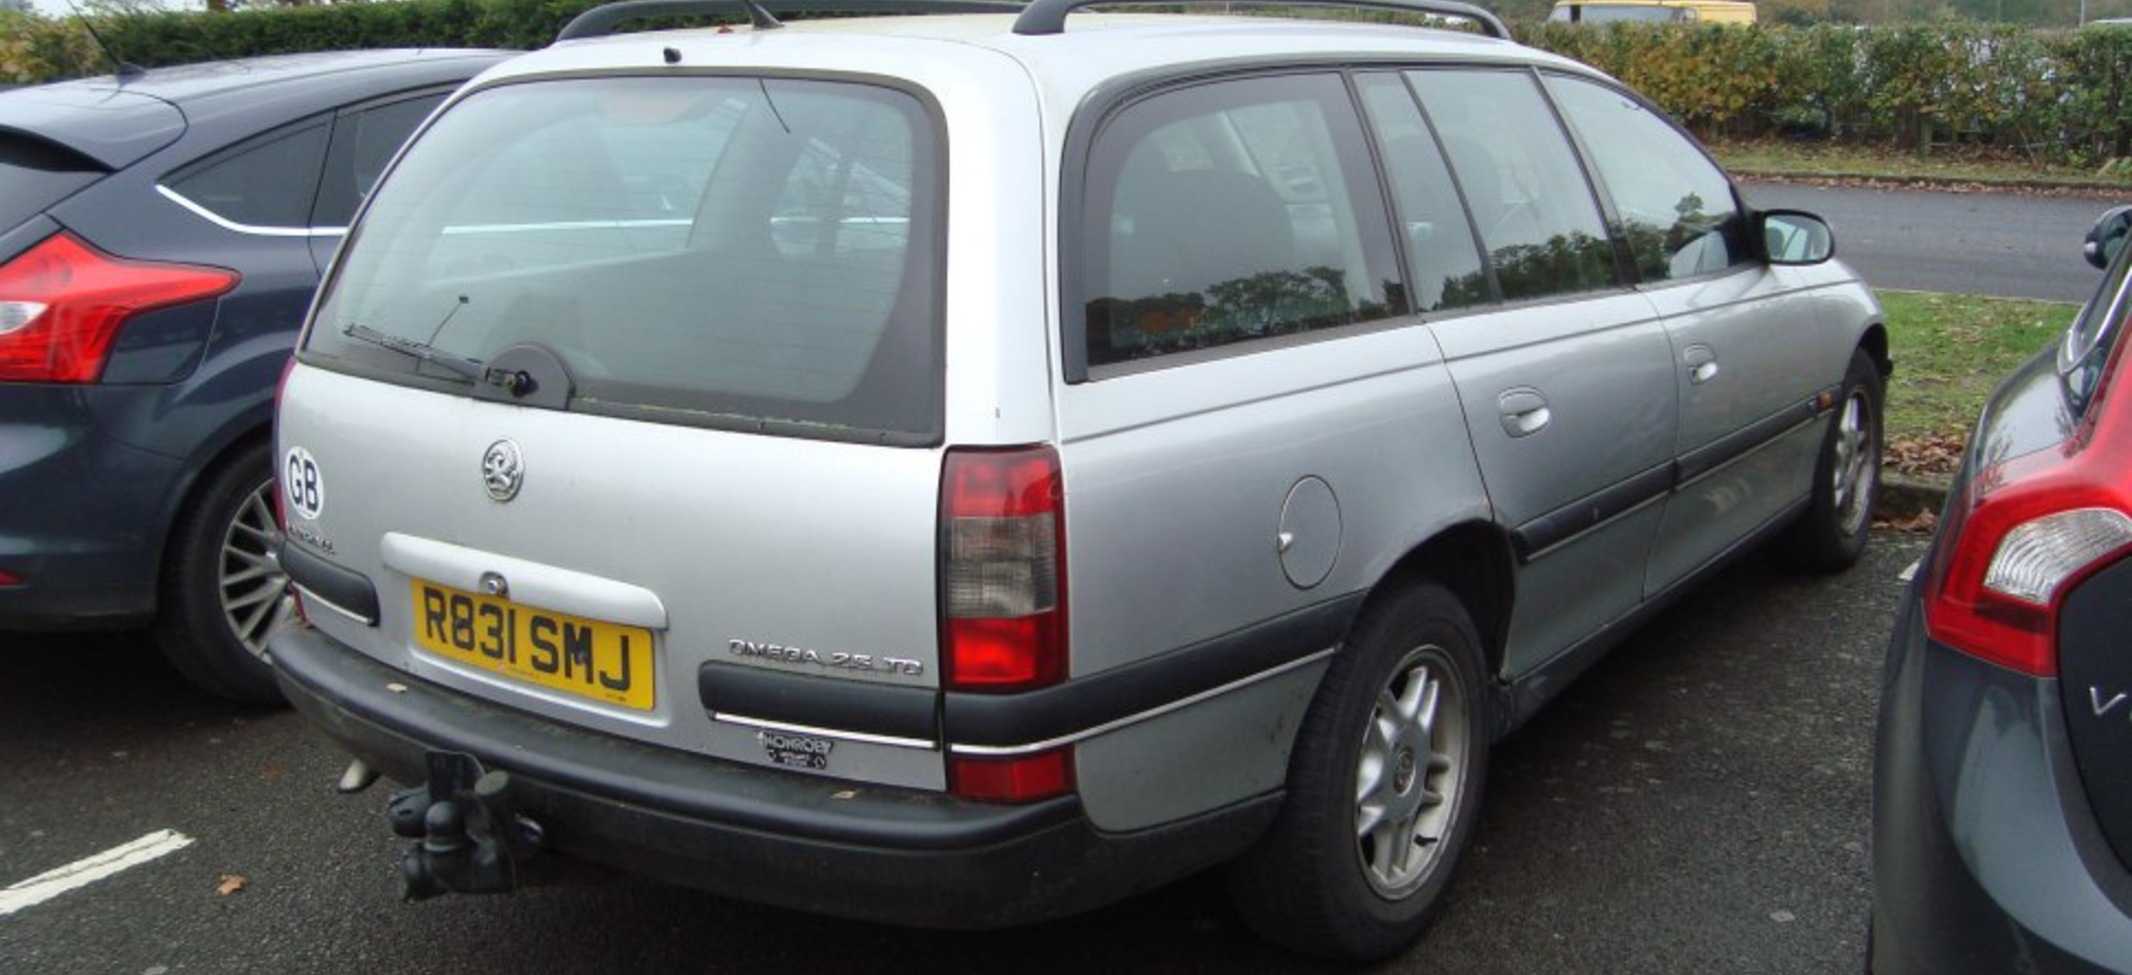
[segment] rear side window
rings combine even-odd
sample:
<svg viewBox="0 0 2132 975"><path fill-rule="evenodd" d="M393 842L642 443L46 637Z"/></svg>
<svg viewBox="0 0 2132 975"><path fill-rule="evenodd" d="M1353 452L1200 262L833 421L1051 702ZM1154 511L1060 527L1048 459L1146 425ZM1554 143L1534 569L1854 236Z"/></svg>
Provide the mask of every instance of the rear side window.
<svg viewBox="0 0 2132 975"><path fill-rule="evenodd" d="M1725 175L1670 123L1627 94L1583 80L1551 75L1546 82L1582 140L1620 218L1622 232L1643 281L1660 281L1719 271L1748 261L1752 252L1746 245L1745 222Z"/></svg>
<svg viewBox="0 0 2132 975"><path fill-rule="evenodd" d="M10 229L100 179L106 172L92 161L73 152L37 139L11 135L0 135L0 230Z"/></svg>
<svg viewBox="0 0 2132 975"><path fill-rule="evenodd" d="M1492 295L1467 214L1437 142L1402 79L1394 74L1363 75L1357 80L1398 206L1398 225L1403 233L1415 308L1421 311L1458 308L1491 301Z"/></svg>
<svg viewBox="0 0 2132 975"><path fill-rule="evenodd" d="M1516 301L1617 286L1620 282L1605 225L1581 167L1533 75L1521 71L1428 70L1406 75L1441 138L1463 192L1504 299Z"/></svg>
<svg viewBox="0 0 2132 975"><path fill-rule="evenodd" d="M376 369L455 382L454 371L350 336L364 331L424 344L454 358L485 361L515 344L540 344L562 361L574 381L570 408L838 439L932 442L941 424L939 211L944 178L931 113L910 93L861 83L694 77L545 81L476 92L441 115L379 190L322 299L306 349Z"/></svg>
<svg viewBox="0 0 2132 975"><path fill-rule="evenodd" d="M308 227L330 129L327 119L318 119L256 138L186 168L166 178L163 185L196 206L229 223L255 228L295 229Z"/></svg>
<svg viewBox="0 0 2132 975"><path fill-rule="evenodd" d="M1090 154L1081 238L1087 362L1097 366L1377 320L1407 311L1379 204L1357 204L1377 196L1355 111L1340 79L1330 75L1249 79L1206 84L1156 95L1126 107L1104 125Z"/></svg>

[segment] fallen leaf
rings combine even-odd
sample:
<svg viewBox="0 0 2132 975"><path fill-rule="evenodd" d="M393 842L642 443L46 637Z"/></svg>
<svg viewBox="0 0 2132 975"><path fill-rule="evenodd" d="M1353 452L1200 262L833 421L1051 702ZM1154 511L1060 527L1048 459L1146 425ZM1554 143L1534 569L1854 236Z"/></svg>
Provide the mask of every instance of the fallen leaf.
<svg viewBox="0 0 2132 975"><path fill-rule="evenodd" d="M1912 516L1882 519L1875 522L1875 528L1904 533L1932 533L1937 527L1937 515L1929 510L1923 510Z"/></svg>
<svg viewBox="0 0 2132 975"><path fill-rule="evenodd" d="M1900 473L1912 476L1925 476L1951 474L1959 465L1966 447L1965 437L1941 434L1895 438L1886 445L1885 465Z"/></svg>
<svg viewBox="0 0 2132 975"><path fill-rule="evenodd" d="M216 888L216 893L221 896L229 896L244 890L247 885L247 880L243 875L229 874L223 874Z"/></svg>
<svg viewBox="0 0 2132 975"><path fill-rule="evenodd" d="M283 775L283 770L278 764L271 762L267 762L262 771L262 776L265 781L278 781Z"/></svg>

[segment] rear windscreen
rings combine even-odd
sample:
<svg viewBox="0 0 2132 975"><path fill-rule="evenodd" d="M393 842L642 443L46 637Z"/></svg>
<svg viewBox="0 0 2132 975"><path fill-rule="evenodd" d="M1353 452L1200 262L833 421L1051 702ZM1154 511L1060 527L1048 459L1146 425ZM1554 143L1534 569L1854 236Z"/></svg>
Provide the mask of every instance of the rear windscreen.
<svg viewBox="0 0 2132 975"><path fill-rule="evenodd" d="M14 227L101 178L106 172L95 163L73 152L40 140L9 134L0 134L0 230Z"/></svg>
<svg viewBox="0 0 2132 975"><path fill-rule="evenodd" d="M528 342L553 352L572 377L571 409L837 439L932 442L940 430L940 219L943 179L932 117L916 97L899 90L847 81L700 77L557 79L478 91L443 113L377 188L322 296L305 348L313 356L433 382L466 382L463 365Z"/></svg>

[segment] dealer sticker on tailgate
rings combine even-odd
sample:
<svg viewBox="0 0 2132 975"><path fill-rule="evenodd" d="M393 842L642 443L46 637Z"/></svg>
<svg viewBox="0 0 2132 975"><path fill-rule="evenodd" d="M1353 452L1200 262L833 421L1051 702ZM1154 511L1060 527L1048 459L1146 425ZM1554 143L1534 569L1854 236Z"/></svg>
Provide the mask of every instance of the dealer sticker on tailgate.
<svg viewBox="0 0 2132 975"><path fill-rule="evenodd" d="M418 579L411 584L415 614L414 636L418 645L442 657L567 694L640 711L650 710L656 701L652 633L646 628L588 619L531 607L504 598L473 593Z"/></svg>

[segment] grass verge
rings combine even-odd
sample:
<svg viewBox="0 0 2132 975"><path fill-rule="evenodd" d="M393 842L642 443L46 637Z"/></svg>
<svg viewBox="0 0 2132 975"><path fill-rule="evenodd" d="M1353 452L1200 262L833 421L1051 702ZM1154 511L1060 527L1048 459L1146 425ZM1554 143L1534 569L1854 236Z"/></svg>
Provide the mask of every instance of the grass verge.
<svg viewBox="0 0 2132 975"><path fill-rule="evenodd" d="M1984 400L2011 369L2049 343L2070 323L2079 306L2067 303L1933 293L1883 290L1877 292L1885 310L1896 369L1887 394L1886 431L1891 446L1898 448L1906 441L1957 441L1966 436Z"/></svg>
<svg viewBox="0 0 2132 975"><path fill-rule="evenodd" d="M1868 146L1786 140L1717 140L1708 146L1726 168L1736 173L1803 179L1865 179L1938 184L2061 188L2102 193L2132 189L2132 169L2119 164L2092 170L2040 163L2017 151L1988 147L1938 146L1927 157L1890 146Z"/></svg>

